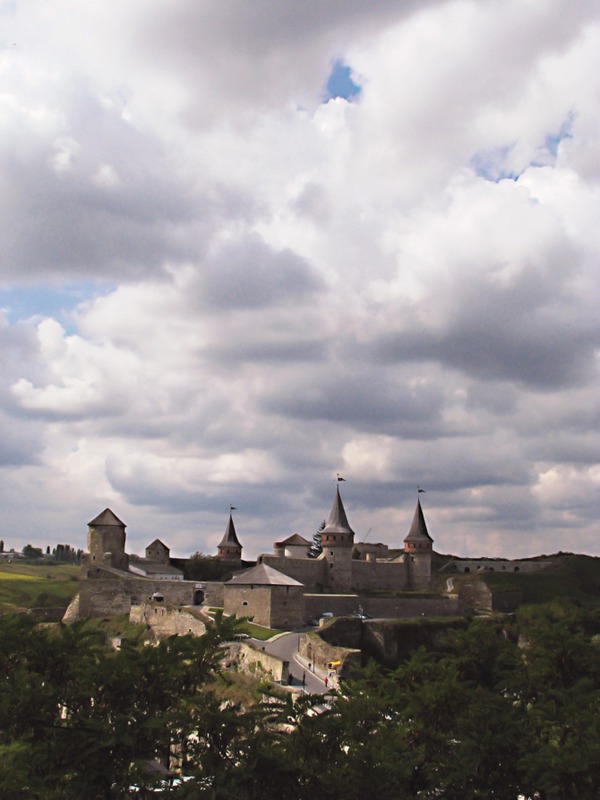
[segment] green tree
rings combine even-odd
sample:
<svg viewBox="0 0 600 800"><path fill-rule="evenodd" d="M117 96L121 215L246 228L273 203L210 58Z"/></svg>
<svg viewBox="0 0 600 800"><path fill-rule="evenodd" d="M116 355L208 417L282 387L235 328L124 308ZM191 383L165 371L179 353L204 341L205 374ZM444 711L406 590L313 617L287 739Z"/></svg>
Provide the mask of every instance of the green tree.
<svg viewBox="0 0 600 800"><path fill-rule="evenodd" d="M307 550L307 558L317 558L322 552L322 547L321 536L322 532L326 526L326 522L324 519L315 533L314 533L311 545Z"/></svg>

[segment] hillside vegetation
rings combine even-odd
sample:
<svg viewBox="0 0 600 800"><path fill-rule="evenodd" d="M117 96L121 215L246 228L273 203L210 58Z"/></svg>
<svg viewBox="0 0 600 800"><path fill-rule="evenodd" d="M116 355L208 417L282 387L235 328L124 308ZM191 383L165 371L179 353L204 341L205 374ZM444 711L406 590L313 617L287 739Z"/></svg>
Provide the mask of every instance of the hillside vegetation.
<svg viewBox="0 0 600 800"><path fill-rule="evenodd" d="M549 558L552 563L542 571L535 573L517 573L487 572L481 573L482 579L492 588L512 588L520 590L523 604L544 603L559 599L564 599L579 603L600 603L600 558L581 555L560 554Z"/></svg>
<svg viewBox="0 0 600 800"><path fill-rule="evenodd" d="M34 565L19 563L0 564L0 613L21 612L33 607L56 607L67 606L78 590L79 566L71 564L52 564Z"/></svg>

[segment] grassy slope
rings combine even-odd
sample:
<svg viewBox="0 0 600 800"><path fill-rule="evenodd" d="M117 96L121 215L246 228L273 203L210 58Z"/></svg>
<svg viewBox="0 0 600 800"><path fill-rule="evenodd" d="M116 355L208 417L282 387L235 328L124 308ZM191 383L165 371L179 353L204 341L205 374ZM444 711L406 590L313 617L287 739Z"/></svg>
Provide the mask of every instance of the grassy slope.
<svg viewBox="0 0 600 800"><path fill-rule="evenodd" d="M79 566L70 564L52 565L36 565L17 563L0 564L0 613L6 613L26 610L32 607L55 607L66 606L78 591Z"/></svg>

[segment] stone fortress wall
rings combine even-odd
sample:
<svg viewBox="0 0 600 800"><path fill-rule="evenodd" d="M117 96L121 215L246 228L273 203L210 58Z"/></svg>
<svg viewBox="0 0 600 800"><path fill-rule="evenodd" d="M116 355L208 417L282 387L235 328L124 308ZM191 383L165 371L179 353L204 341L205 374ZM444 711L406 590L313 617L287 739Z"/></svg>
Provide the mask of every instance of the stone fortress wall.
<svg viewBox="0 0 600 800"><path fill-rule="evenodd" d="M456 559L445 565L441 572L450 574L455 573L465 573L483 571L510 572L517 572L532 573L545 569L549 562L541 560L517 560L485 558L483 559Z"/></svg>
<svg viewBox="0 0 600 800"><path fill-rule="evenodd" d="M318 619L325 613L330 613L337 617L358 614L359 610L369 617L374 618L391 618L395 617L412 618L427 616L452 616L462 614L464 610L462 602L457 598L451 598L441 595L405 597L374 597L355 594L342 595L326 594L304 594L305 614L307 619Z"/></svg>
<svg viewBox="0 0 600 800"><path fill-rule="evenodd" d="M208 621L202 619L198 612L195 613L186 608L166 606L158 602L150 602L137 605L132 605L129 616L130 623L139 624L145 624L156 634L157 638L164 636L191 634L195 636L202 636L206 631Z"/></svg>

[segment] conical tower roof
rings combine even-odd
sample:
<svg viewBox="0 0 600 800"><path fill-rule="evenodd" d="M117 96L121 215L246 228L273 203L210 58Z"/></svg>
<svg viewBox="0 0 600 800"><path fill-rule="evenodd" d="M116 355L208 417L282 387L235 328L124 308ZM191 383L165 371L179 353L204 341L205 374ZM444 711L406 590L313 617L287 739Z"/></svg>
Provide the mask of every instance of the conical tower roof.
<svg viewBox="0 0 600 800"><path fill-rule="evenodd" d="M336 492L331 510L325 526L320 535L339 534L348 534L353 538L355 535L349 524L339 490L339 486L336 486Z"/></svg>
<svg viewBox="0 0 600 800"><path fill-rule="evenodd" d="M403 541L408 542L421 541L425 540L431 543L433 541L428 532L422 508L419 499L417 499L417 503L409 532Z"/></svg>
<svg viewBox="0 0 600 800"><path fill-rule="evenodd" d="M230 512L228 524L224 535L218 547L237 547L241 548L242 546L238 539L232 517Z"/></svg>
<svg viewBox="0 0 600 800"><path fill-rule="evenodd" d="M124 528L127 526L108 508L104 509L98 516L88 523L88 526L92 527L101 526L116 526Z"/></svg>

